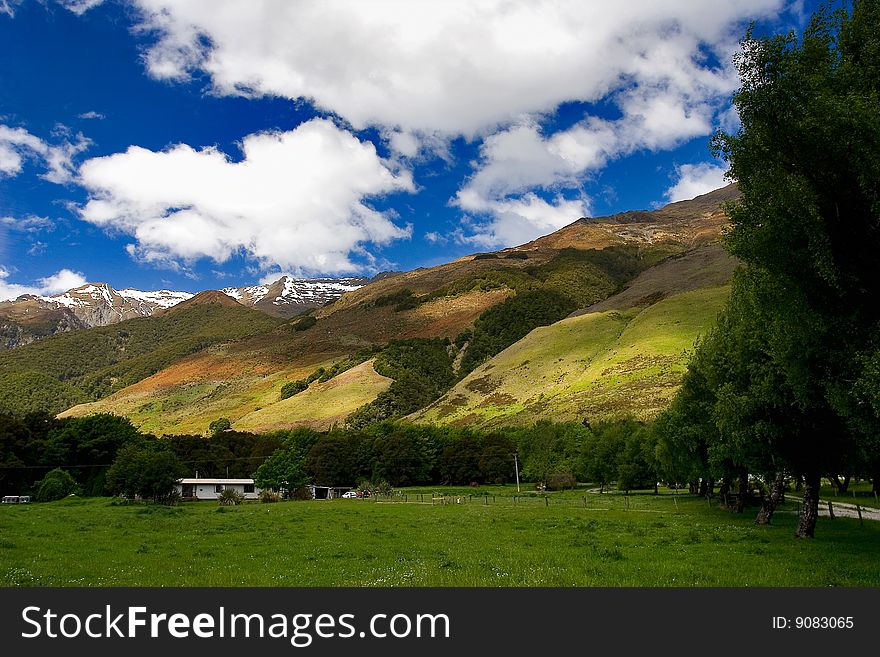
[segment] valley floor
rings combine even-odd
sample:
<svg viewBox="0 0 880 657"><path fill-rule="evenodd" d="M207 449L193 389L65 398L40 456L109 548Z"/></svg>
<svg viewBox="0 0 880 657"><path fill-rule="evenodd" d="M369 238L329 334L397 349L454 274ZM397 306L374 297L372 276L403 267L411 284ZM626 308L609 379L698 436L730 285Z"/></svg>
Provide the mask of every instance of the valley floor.
<svg viewBox="0 0 880 657"><path fill-rule="evenodd" d="M173 508L143 505L117 506L108 498L66 500L55 503L0 507L0 586L730 586L879 586L880 576L876 563L880 522L820 518L815 540L794 540L795 513L778 513L772 526L755 527L753 509L739 517L700 498L666 492L630 495L590 493L583 489L544 496L516 494L510 486L474 490L409 489L389 500L344 500L255 504L221 508L211 502L189 503Z"/></svg>

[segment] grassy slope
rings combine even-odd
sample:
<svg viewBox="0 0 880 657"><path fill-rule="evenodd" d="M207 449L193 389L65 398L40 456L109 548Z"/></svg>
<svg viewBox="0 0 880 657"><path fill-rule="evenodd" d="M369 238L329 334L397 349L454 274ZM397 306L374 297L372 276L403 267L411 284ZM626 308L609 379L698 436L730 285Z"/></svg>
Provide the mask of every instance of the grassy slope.
<svg viewBox="0 0 880 657"><path fill-rule="evenodd" d="M394 337L454 336L471 324L487 308L505 299L510 294L506 289L486 292L474 292L452 299L438 299L411 310L394 313L390 307L347 307L322 319L310 330L299 332L288 330L287 325L247 340L216 347L177 361L162 371L97 402L75 406L62 415L78 416L99 412L110 412L127 416L142 430L154 433L203 433L210 422L219 417L228 417L240 429L265 429L304 424L323 429L385 391L391 382L372 371L371 367L357 369L357 378L341 379L348 384L343 390L338 385L318 386L305 397L292 401L279 402L280 389L286 382L305 378L319 366L327 367L337 360L370 344L382 344ZM307 411L316 413L310 419Z"/></svg>
<svg viewBox="0 0 880 657"><path fill-rule="evenodd" d="M880 574L876 566L876 546L880 536L880 523L820 518L815 540L798 541L791 538L797 517L792 513L777 513L772 526L755 527L752 513L737 516L692 497L678 496L677 507L669 495L630 495L630 509L625 509L623 496L589 494L586 509L581 502L582 490L569 494L552 494L547 507L540 497L513 505L509 500L443 505L408 503L391 504L357 500L248 504L219 513L215 502L189 503L175 508L110 506L107 499L75 500L0 508L0 586L879 586Z"/></svg>
<svg viewBox="0 0 880 657"><path fill-rule="evenodd" d="M22 376L35 374L55 379L71 393L70 397L99 398L147 377L188 355L220 343L264 333L278 325L279 320L238 305L203 304L175 310L158 317L132 319L118 324L61 334L12 350L0 352L0 382L8 381L11 385L0 386L0 398L14 410L32 401L34 396L43 394L38 385L32 390L14 385ZM60 400L46 399L50 410L59 411L66 407Z"/></svg>
<svg viewBox="0 0 880 657"><path fill-rule="evenodd" d="M285 382L302 378L314 369L373 344L383 344L394 338L429 337L455 337L483 312L511 295L511 289L472 290L452 297L442 297L398 313L390 306L375 306L372 302L378 297L408 288L420 296L457 282L499 271L523 275L552 261L561 248L593 249L625 244L639 248L648 262L660 253L673 254L715 241L725 220L717 204L728 192L722 191L692 201L675 204L654 212L629 213L609 218L580 221L527 245L499 253L497 258L466 257L452 263L393 275L346 295L317 313L317 325L299 333L286 324L251 338L178 359L163 370L95 404L74 407L68 413L76 415L102 410L127 415L145 430L155 432L202 432L213 419L226 416L237 423L248 415L247 426L269 428L276 420L281 426L300 421L301 415L287 416L287 406L272 408L277 402L278 391ZM388 386L379 376L360 379L358 392L330 390L325 403L319 394L309 398L315 410L340 401L335 395L369 401ZM313 426L324 427L328 417L322 409ZM510 251L526 255L527 259L505 258Z"/></svg>
<svg viewBox="0 0 880 657"><path fill-rule="evenodd" d="M285 400L275 402L268 406L245 415L232 426L236 429L258 432L273 429L306 426L324 430L336 423L342 424L346 417L361 406L371 401L391 385L392 380L377 373L373 368L373 360L369 360L323 383L315 382L306 390Z"/></svg>
<svg viewBox="0 0 880 657"><path fill-rule="evenodd" d="M716 287L674 295L646 308L600 312L568 318L551 326L539 328L474 371L431 407L411 417L420 422L491 427L509 424L529 424L539 419L571 420L592 419L629 414L642 418L651 417L665 405L678 386L695 339L713 323L727 296L727 287Z"/></svg>

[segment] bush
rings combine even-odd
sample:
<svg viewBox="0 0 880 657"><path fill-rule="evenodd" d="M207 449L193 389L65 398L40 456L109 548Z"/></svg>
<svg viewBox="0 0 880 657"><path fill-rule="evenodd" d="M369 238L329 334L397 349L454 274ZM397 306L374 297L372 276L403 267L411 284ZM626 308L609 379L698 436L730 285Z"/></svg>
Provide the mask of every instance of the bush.
<svg viewBox="0 0 880 657"><path fill-rule="evenodd" d="M307 389L309 384L306 380L297 380L291 382L285 383L280 390L279 400L284 400L293 396Z"/></svg>
<svg viewBox="0 0 880 657"><path fill-rule="evenodd" d="M546 483L546 488L552 491L556 491L575 488L577 483L573 474L565 472L566 473L555 473L549 476Z"/></svg>
<svg viewBox="0 0 880 657"><path fill-rule="evenodd" d="M275 491L269 489L265 489L260 492L259 498L260 502L265 503L275 503L280 502L282 498L281 494Z"/></svg>
<svg viewBox="0 0 880 657"><path fill-rule="evenodd" d="M76 482L70 474L60 468L55 468L48 473L44 478L35 484L36 490L36 501L41 502L46 502L60 500L76 492L78 488Z"/></svg>
<svg viewBox="0 0 880 657"><path fill-rule="evenodd" d="M404 288L399 291L377 297L374 302L374 306L381 306L392 305L395 312L411 309L417 307L420 303L419 299L415 297L412 290Z"/></svg>
<svg viewBox="0 0 880 657"><path fill-rule="evenodd" d="M226 488L218 495L218 501L221 506L232 506L241 504L244 499L244 495L236 490L230 488Z"/></svg>
<svg viewBox="0 0 880 657"><path fill-rule="evenodd" d="M296 320L292 325L294 331L303 331L309 329L317 323L317 319L313 316L309 315L308 316L304 316Z"/></svg>
<svg viewBox="0 0 880 657"><path fill-rule="evenodd" d="M227 418L219 418L209 423L208 432L211 437L215 437L216 436L224 431L231 429L231 421Z"/></svg>

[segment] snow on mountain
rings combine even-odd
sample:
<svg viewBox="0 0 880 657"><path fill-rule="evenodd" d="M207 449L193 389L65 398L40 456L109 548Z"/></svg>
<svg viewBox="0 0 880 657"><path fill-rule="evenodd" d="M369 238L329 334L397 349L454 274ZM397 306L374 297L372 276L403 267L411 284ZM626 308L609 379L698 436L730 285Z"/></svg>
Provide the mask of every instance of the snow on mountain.
<svg viewBox="0 0 880 657"><path fill-rule="evenodd" d="M82 322L87 326L102 326L137 317L150 316L156 311L166 309L191 297L191 293L166 290L144 292L136 289L127 289L120 291L105 283L89 283L56 295L38 297L49 308L67 308Z"/></svg>
<svg viewBox="0 0 880 657"><path fill-rule="evenodd" d="M234 288L225 288L221 291L242 303L272 315L290 317L323 305L338 298L347 292L358 289L369 281L364 278L347 278L297 279L286 275L267 285L249 286Z"/></svg>
<svg viewBox="0 0 880 657"><path fill-rule="evenodd" d="M152 291L142 291L134 289L125 289L118 292L123 297L138 300L165 309L173 306L192 297L194 295L188 292L164 290Z"/></svg>

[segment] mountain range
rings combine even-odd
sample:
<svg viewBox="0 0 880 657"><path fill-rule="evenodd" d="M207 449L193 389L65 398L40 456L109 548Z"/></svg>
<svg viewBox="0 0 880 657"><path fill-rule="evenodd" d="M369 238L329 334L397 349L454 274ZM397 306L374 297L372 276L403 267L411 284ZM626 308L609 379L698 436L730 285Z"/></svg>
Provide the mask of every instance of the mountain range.
<svg viewBox="0 0 880 657"><path fill-rule="evenodd" d="M117 290L107 283L97 282L88 284L51 296L24 295L13 301L0 302L0 349L15 348L58 333L113 324L138 317L150 317L193 297L193 293L167 290L143 291L132 289ZM286 275L269 284L264 285L223 288L222 292L240 303L277 317L291 317L321 306L369 282L368 278L314 279L297 279Z"/></svg>
<svg viewBox="0 0 880 657"><path fill-rule="evenodd" d="M22 411L43 408L70 417L105 411L127 416L144 432L204 434L211 421L227 417L235 429L254 431L303 426L325 429L335 424L404 416L415 422L491 427L528 424L543 419L589 420L625 415L648 419L661 410L676 391L697 337L711 327L724 302L736 263L719 244L727 219L721 204L738 196L735 185L657 209L580 219L552 234L517 247L470 255L442 265L362 279L312 281L306 289L284 277L271 285L204 292L144 317L62 333L0 353L0 409ZM310 303L308 313L295 312Z"/></svg>

